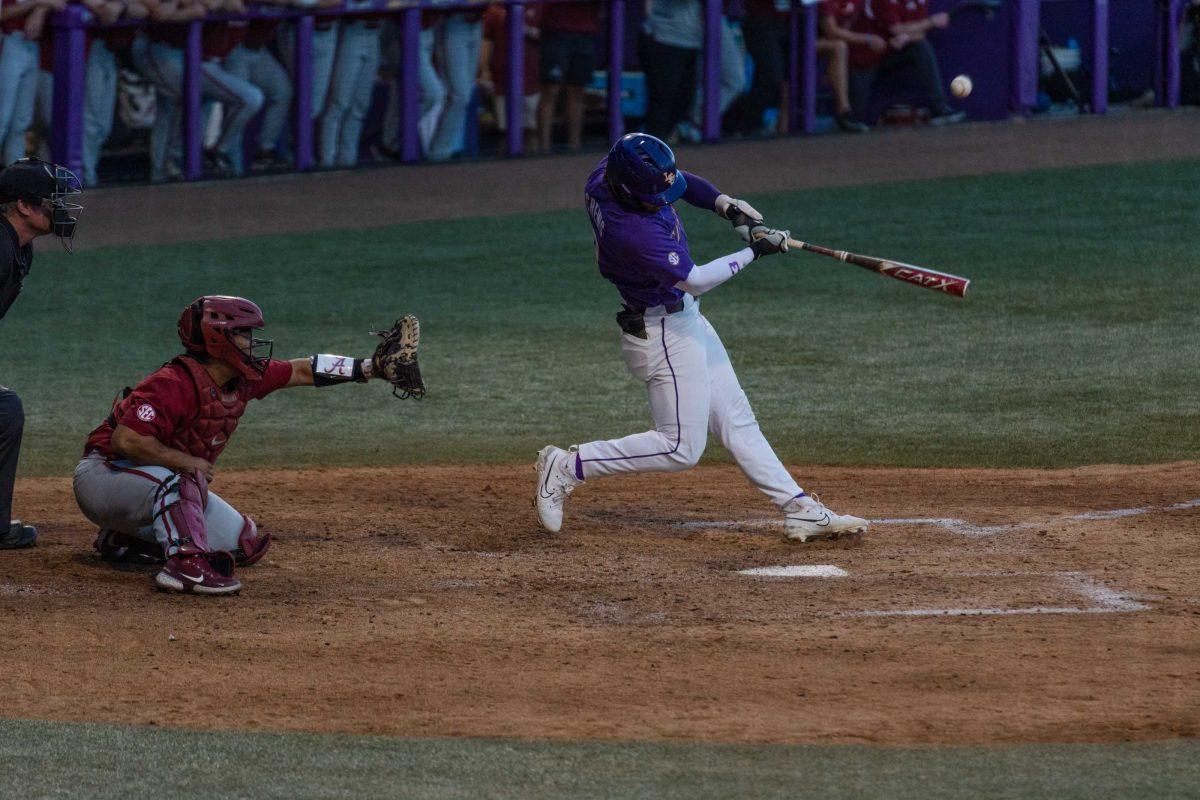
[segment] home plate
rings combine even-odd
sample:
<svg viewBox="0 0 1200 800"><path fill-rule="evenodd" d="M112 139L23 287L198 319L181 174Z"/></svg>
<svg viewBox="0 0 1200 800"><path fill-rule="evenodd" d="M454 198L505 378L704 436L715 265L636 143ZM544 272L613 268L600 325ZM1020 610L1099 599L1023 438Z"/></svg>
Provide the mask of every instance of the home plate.
<svg viewBox="0 0 1200 800"><path fill-rule="evenodd" d="M788 566L775 566L752 568L738 571L738 574L763 577L818 577L822 578L837 577L843 577L849 575L846 571L834 565L790 565Z"/></svg>

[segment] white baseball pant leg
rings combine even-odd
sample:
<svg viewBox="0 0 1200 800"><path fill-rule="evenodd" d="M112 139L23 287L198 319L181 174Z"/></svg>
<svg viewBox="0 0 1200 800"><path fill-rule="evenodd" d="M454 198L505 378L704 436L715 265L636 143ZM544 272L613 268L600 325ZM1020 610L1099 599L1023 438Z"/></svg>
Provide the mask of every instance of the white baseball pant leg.
<svg viewBox="0 0 1200 800"><path fill-rule="evenodd" d="M74 473L74 493L80 509L88 519L98 526L115 530L166 547L168 534L162 524L155 524L154 509L160 486L174 474L170 469L156 466L136 466L127 461L109 461L96 452L79 461ZM205 514L207 541L211 550L231 552L239 548L239 540L246 518L214 492L209 491Z"/></svg>
<svg viewBox="0 0 1200 800"><path fill-rule="evenodd" d="M617 439L580 444L578 452L585 479L632 472L679 471L692 467L701 459L710 429L726 447L752 483L781 507L802 491L784 467L764 437L719 338L692 298L687 296L685 311L669 315L656 308L646 311L647 340L626 334L622 335L622 352L629 372L646 384L655 429Z"/></svg>

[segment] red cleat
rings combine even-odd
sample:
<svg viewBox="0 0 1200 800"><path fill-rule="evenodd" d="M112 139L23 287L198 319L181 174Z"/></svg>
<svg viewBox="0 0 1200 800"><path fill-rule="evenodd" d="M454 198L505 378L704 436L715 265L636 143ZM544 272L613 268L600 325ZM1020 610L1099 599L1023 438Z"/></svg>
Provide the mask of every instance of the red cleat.
<svg viewBox="0 0 1200 800"><path fill-rule="evenodd" d="M186 555L180 554L170 557L155 577L155 584L162 590L175 592L220 595L237 593L242 588L240 582L232 576L233 560L227 553L195 553Z"/></svg>

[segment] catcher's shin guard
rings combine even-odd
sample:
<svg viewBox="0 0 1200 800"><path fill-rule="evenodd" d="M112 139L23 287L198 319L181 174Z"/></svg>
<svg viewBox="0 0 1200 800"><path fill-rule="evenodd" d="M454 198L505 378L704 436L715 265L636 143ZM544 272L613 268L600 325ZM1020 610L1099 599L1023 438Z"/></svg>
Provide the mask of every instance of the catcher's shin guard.
<svg viewBox="0 0 1200 800"><path fill-rule="evenodd" d="M154 500L153 523L158 538L163 544L167 556L200 554L210 552L204 511L207 501L207 481L201 473L195 471L184 473L175 473L158 487Z"/></svg>
<svg viewBox="0 0 1200 800"><path fill-rule="evenodd" d="M246 566L255 564L264 556L269 548L271 539L269 533L259 533L256 525L252 519L243 515L244 524L238 539L238 549L232 552L238 566Z"/></svg>

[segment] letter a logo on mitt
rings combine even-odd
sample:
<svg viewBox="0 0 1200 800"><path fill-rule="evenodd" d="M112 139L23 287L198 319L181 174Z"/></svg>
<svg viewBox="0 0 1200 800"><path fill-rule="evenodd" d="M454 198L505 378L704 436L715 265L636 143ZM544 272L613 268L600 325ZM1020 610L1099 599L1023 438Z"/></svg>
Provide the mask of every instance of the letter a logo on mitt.
<svg viewBox="0 0 1200 800"><path fill-rule="evenodd" d="M420 335L419 321L411 313L397 321L390 330L371 331L382 338L371 359L374 376L387 381L393 385L393 394L400 399L413 398L420 399L426 394L426 388L420 373L417 353Z"/></svg>

